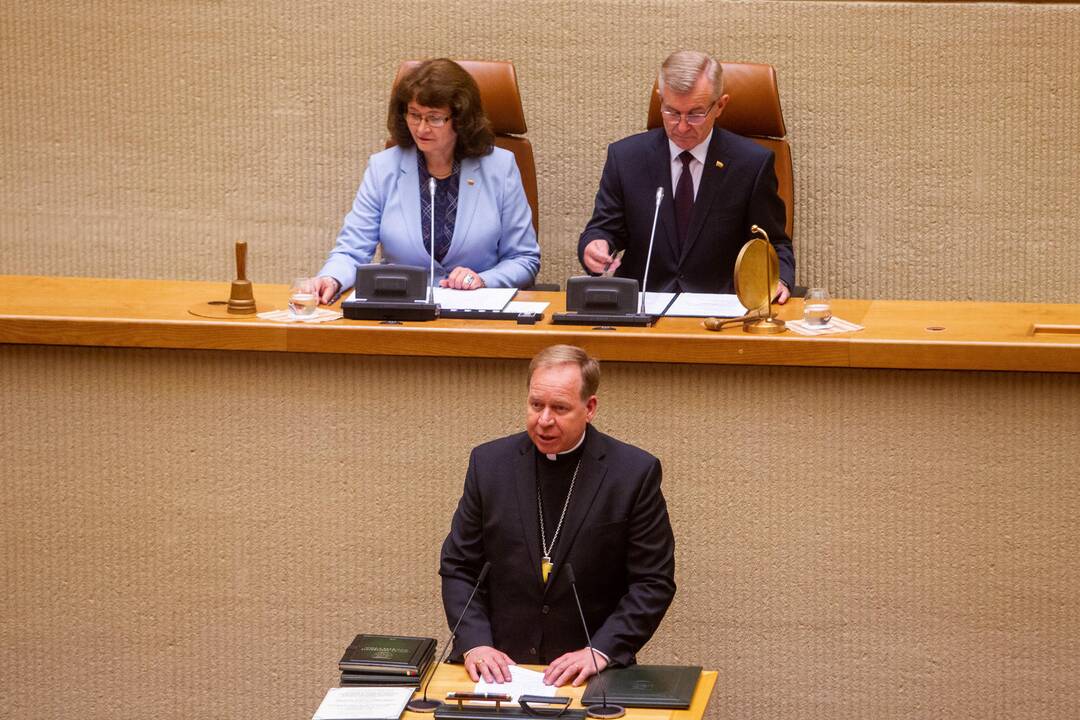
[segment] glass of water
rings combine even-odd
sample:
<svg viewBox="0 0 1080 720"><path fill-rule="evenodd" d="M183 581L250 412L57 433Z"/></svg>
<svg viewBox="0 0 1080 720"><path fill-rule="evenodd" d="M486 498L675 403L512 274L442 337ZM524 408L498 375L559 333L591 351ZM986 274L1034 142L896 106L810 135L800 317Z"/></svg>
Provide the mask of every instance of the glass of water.
<svg viewBox="0 0 1080 720"><path fill-rule="evenodd" d="M804 321L807 325L816 326L822 326L828 324L832 318L829 295L824 288L809 288L804 299Z"/></svg>
<svg viewBox="0 0 1080 720"><path fill-rule="evenodd" d="M318 307L318 297L313 279L305 277L295 278L290 287L288 303L290 316L297 319L312 316Z"/></svg>

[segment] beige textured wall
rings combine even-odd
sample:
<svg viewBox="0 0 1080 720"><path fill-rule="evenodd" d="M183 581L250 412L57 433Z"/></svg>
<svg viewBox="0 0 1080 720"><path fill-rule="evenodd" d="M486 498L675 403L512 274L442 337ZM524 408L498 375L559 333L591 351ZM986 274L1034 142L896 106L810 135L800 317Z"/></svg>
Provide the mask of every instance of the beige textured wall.
<svg viewBox="0 0 1080 720"><path fill-rule="evenodd" d="M1067 233L1077 223L1079 7L1050 5L763 2L514 2L364 3L56 1L0 5L0 272L178 278L227 277L233 239L250 240L254 279L280 282L318 267L351 200L368 154L379 148L386 87L401 57L441 55L508 58L517 62L541 176L543 279L557 281L574 271L572 246L589 212L606 142L641 128L653 67L676 44L708 48L725 58L769 61L777 65L796 166L796 242L801 278L847 296L1065 301L1080 251ZM13 718L306 718L335 677L334 663L345 642L361 629L444 634L436 599L436 558L472 444L519 426L523 362L12 347L0 347L0 584L0 707ZM660 455L678 540L679 596L644 661L701 662L722 672L709 717L1070 718L1080 701L1080 496L1071 470L1080 448L1080 376L673 366L606 365L599 425Z"/></svg>
<svg viewBox="0 0 1080 720"><path fill-rule="evenodd" d="M367 630L445 634L438 601L437 558L473 444L521 427L525 362L0 346L0 455L3 459L0 578L5 591L0 625L0 707L12 718L305 718L336 679L335 660L353 633ZM605 364L598 426L661 456L676 537L679 593L643 661L704 664L721 672L709 719L799 717L872 718L1069 718L1080 702L1080 494L1073 469L1080 447L1080 375L1013 374L611 364Z"/></svg>
<svg viewBox="0 0 1080 720"><path fill-rule="evenodd" d="M254 278L273 282L318 269L351 201L368 155L382 146L384 101L394 69L402 58L439 55L514 59L518 67L540 174L542 281L560 281L577 270L573 245L590 211L606 143L642 128L652 73L667 51L681 45L705 48L724 58L772 62L778 69L796 170L796 244L801 284L826 284L837 296L1068 302L1080 247L1068 234L1080 219L1076 177L1080 176L1080 80L1075 70L1080 34L1080 7L1075 5L800 2L673 2L665 0L353 2L259 0L154 3L119 0L42 2L4 3L0 13L0 209L1 273L205 279L228 276L230 242L241 237L251 242Z"/></svg>

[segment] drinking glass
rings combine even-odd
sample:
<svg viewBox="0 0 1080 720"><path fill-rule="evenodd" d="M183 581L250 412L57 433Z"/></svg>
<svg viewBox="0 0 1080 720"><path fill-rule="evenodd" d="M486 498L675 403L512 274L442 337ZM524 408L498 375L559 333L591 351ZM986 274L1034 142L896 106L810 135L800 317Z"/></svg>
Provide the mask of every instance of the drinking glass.
<svg viewBox="0 0 1080 720"><path fill-rule="evenodd" d="M288 303L290 316L297 319L308 317L314 314L318 306L318 300L313 279L305 277L295 278L290 287Z"/></svg>
<svg viewBox="0 0 1080 720"><path fill-rule="evenodd" d="M816 326L822 326L828 324L832 318L829 295L824 288L809 288L804 299L804 321L807 325Z"/></svg>

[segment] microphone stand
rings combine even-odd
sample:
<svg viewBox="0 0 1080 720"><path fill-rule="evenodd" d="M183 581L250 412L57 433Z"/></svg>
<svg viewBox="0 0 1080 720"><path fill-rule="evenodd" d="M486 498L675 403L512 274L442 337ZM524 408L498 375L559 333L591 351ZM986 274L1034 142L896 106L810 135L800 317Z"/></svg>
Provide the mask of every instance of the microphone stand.
<svg viewBox="0 0 1080 720"><path fill-rule="evenodd" d="M654 215L650 237L649 246L646 259L646 264L643 277L639 310L639 314L644 314L646 305L646 295L647 281L651 260L659 211L664 195L663 185L657 188L656 195Z"/></svg>
<svg viewBox="0 0 1080 720"><path fill-rule="evenodd" d="M482 568L471 593L460 615L455 624L440 656L438 661L433 665L423 684L423 699L414 699L407 702L406 709L414 712L431 713L443 704L440 700L428 699L427 694L430 682L438 666L442 664L455 638L457 630L475 595L479 588L483 583L492 565L488 560Z"/></svg>
<svg viewBox="0 0 1080 720"><path fill-rule="evenodd" d="M428 301L434 304L434 267L435 261L434 257L435 249L435 201L436 181L434 177L430 177L428 182L431 212L430 231L430 263L429 282Z"/></svg>
<svg viewBox="0 0 1080 720"><path fill-rule="evenodd" d="M596 652L593 647L576 587L576 579L571 564L567 562L564 566L576 603L586 636L588 646L594 667L597 682L602 694L602 705L589 705L586 709L588 717L604 720L612 720L623 717L626 710L621 706L613 704L608 704L606 696L606 689L600 678L600 673L596 659ZM658 204L662 194L662 188L658 195Z"/></svg>

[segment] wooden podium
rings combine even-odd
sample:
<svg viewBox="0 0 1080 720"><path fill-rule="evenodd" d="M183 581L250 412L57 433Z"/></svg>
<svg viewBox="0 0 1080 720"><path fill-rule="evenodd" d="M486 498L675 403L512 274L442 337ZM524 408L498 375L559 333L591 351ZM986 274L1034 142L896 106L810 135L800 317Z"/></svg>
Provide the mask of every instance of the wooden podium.
<svg viewBox="0 0 1080 720"><path fill-rule="evenodd" d="M694 693L690 708L686 710L679 710L647 708L626 708L626 719L631 720L702 720L717 679L717 671L703 670ZM435 669L428 691L428 698L444 700L448 693L454 691L471 691L475 685L469 677L463 665L453 665L444 663ZM581 698L586 686L574 688L568 685L557 690L557 695L574 698L570 709L582 709ZM401 716L406 720L431 720L432 714L406 712ZM543 670L542 666L522 665L530 669Z"/></svg>

